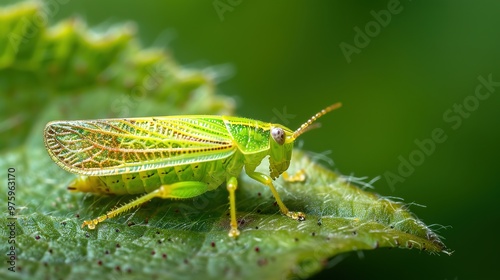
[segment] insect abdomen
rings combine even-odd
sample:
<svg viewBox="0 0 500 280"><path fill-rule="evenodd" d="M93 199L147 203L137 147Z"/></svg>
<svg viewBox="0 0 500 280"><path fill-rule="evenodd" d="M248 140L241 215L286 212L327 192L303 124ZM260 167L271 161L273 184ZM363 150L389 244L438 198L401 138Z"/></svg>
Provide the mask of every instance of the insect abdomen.
<svg viewBox="0 0 500 280"><path fill-rule="evenodd" d="M122 195L127 194L135 194L148 193L158 188L162 185L166 185L182 181L200 181L208 184L210 190L214 189L221 185L226 179L228 175L236 176L240 173L244 163L240 153L237 153L232 156L225 159L206 162L202 162L138 172L123 174L104 176L83 176L79 177L72 182L68 188L74 191L87 192Z"/></svg>

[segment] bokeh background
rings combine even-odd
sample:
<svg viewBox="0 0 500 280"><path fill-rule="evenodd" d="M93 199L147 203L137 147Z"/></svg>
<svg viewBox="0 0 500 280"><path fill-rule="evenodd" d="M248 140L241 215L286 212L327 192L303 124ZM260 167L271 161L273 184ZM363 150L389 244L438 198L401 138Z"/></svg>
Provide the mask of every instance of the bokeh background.
<svg viewBox="0 0 500 280"><path fill-rule="evenodd" d="M317 279L349 278L356 279L475 279L494 278L499 275L497 230L500 220L497 207L500 194L499 172L500 140L500 86L496 86L488 98L474 103L475 90L480 83L478 76L500 83L500 1L435 1L388 0L380 1L272 1L222 0L192 1L53 0L45 2L58 3L50 16L51 23L76 15L87 21L90 26L99 30L127 21L135 21L143 46L167 48L181 64L191 67L215 66L222 75L218 91L236 99L238 115L286 124L294 129L320 109L334 102L343 101L343 108L323 118L321 127L302 136L302 148L318 152L331 151L328 155L336 163L332 168L344 174L371 179L380 175L373 191L385 196L397 197L415 205L410 208L419 218L440 232L453 255L430 255L416 250L386 249L347 254L341 262L317 275ZM430 138L436 128L444 130L446 140L425 156L412 173L396 183L387 180L388 171L396 175L402 158L406 160L419 149L414 141ZM375 23L374 13L385 15L392 10L390 22L386 16L384 26ZM368 26L371 35L363 40L357 37L357 28L364 30ZM357 50L347 56L343 51L349 45ZM466 102L463 115L454 110Z"/></svg>

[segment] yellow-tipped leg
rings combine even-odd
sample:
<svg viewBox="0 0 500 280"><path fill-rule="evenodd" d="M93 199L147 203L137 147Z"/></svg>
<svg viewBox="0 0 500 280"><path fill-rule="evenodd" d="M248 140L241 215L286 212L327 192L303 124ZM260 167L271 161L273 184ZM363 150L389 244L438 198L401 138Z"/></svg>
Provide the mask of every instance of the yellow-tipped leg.
<svg viewBox="0 0 500 280"><path fill-rule="evenodd" d="M272 179L267 175L261 173L255 172L247 172L248 176L260 182L265 185L266 185L270 188L272 193L275 198L278 205L282 213L287 216L295 220L302 221L304 221L306 217L304 213L300 212L296 212L290 211L288 209L284 204L281 199L272 182Z"/></svg>
<svg viewBox="0 0 500 280"><path fill-rule="evenodd" d="M235 177L231 177L227 182L227 189L229 193L230 211L230 217L231 219L230 224L231 228L228 235L233 238L234 238L238 237L240 233L237 227L238 226L236 216L236 207L235 196L235 192L237 188L237 180Z"/></svg>
<svg viewBox="0 0 500 280"><path fill-rule="evenodd" d="M142 204L156 197L163 198L174 198L176 199L191 198L202 194L208 190L208 185L205 183L194 181L187 181L185 182L180 182L169 185L162 185L157 189L138 198L120 207L118 207L97 218L83 222L82 227L88 226L89 229L94 229L100 223L116 216Z"/></svg>
<svg viewBox="0 0 500 280"><path fill-rule="evenodd" d="M81 227L83 228L87 225L89 229L94 229L100 223L108 219L112 218L133 208L137 207L146 202L154 198L159 196L159 192L163 192L164 185L158 189L152 192L142 196L120 207L116 207L116 208L97 218L88 221L84 221Z"/></svg>

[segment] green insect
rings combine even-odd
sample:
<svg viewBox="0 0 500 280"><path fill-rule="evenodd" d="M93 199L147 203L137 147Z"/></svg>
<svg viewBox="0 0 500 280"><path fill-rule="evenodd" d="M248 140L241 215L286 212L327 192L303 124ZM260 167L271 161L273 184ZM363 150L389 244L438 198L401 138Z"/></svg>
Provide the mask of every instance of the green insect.
<svg viewBox="0 0 500 280"><path fill-rule="evenodd" d="M130 202L94 219L84 222L82 226L93 230L96 225L142 204L156 197L176 199L193 198L218 187L225 181L229 193L230 215L230 227L229 236L236 237L240 234L237 227L235 193L238 184L237 179L243 168L248 176L270 188L282 213L290 218L301 221L306 220L303 213L289 211L280 198L272 182L289 167L294 141L303 133L311 128L314 121L325 114L341 106L339 102L320 111L295 131L289 129L279 124L273 124L245 118L228 116L195 115L137 118L66 121L55 121L47 124L44 131L45 146L52 159L64 170L80 175L67 188L72 191L89 192L104 194L145 194ZM270 163L270 175L264 174L255 171L263 159L268 156Z"/></svg>

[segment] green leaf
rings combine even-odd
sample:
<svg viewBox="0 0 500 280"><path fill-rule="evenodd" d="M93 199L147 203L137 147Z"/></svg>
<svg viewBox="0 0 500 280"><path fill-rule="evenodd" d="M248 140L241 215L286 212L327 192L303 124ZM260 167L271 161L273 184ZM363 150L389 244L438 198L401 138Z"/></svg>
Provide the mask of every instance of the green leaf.
<svg viewBox="0 0 500 280"><path fill-rule="evenodd" d="M129 213L106 221L93 230L80 229L82 221L101 215L115 206L129 201L134 197L104 196L68 192L65 187L75 177L55 166L46 152L43 143L43 127L49 120L182 114L230 114L234 107L232 99L214 94L214 76L204 70L190 70L179 67L171 57L159 50L144 50L137 41L130 25L117 26L104 35L92 36L83 23L77 20L65 21L53 27L37 26L36 32L27 34L26 21L39 13L39 6L32 4L23 4L0 10L0 89L2 96L0 134L0 178L5 186L10 179L16 184L15 195L6 191L0 192L0 200L7 204L7 198L15 197L15 215L2 211L1 224L7 225L14 220L15 232L5 226L0 227L0 243L5 252L10 252L10 246L15 246L15 273L6 270L7 256L0 274L0 278L38 279L49 278L118 278L122 279L153 278L260 278L271 279L286 276L308 277L329 266L329 260L344 252L390 247L411 248L436 253L449 253L434 232L410 213L405 205L363 190L321 164L321 156L299 150L295 151L289 171L291 175L305 169L306 180L289 183L280 178L275 181L278 191L289 209L306 212L307 220L303 222L294 221L280 214L269 189L242 174L237 192L237 208L241 235L236 241L228 237L229 222L227 192L224 186L194 199L179 201L156 199ZM265 160L259 168L263 172L269 171ZM9 168L15 168L14 177L7 177Z"/></svg>

